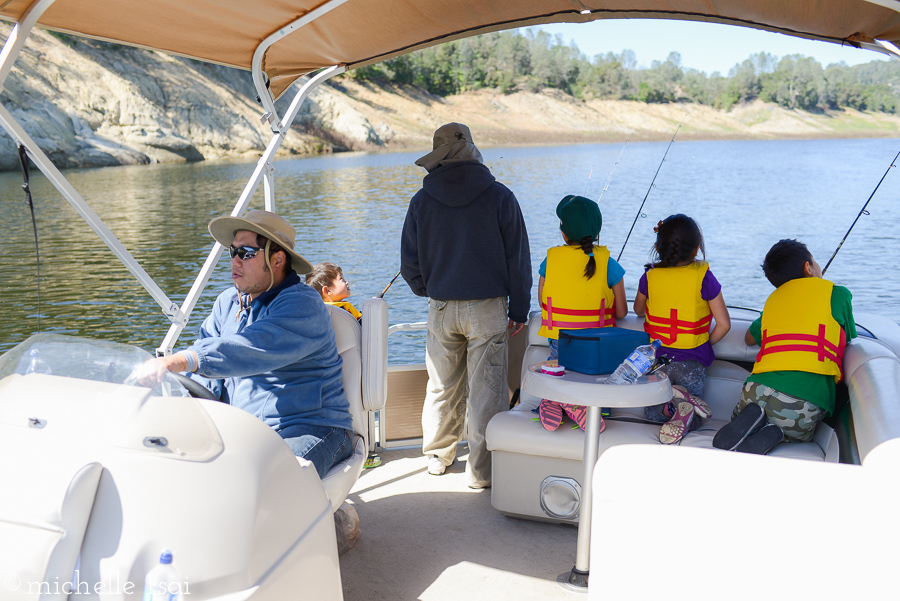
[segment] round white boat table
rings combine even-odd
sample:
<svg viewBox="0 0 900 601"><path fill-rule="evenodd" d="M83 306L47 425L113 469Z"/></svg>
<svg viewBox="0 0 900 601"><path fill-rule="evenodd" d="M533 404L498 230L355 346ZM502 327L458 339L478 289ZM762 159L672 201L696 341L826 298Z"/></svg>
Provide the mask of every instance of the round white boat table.
<svg viewBox="0 0 900 601"><path fill-rule="evenodd" d="M541 366L556 366L558 361L552 360L531 364L526 371L521 389L535 396L564 403L587 406L583 456L584 471L575 565L570 572L561 575L558 581L568 589L586 592L588 587L592 498L592 478L595 465L598 459L601 416L601 407L614 408L650 406L667 402L673 398L670 381L664 372L641 377L631 385L603 384L608 375L590 375L568 370L561 376L542 373Z"/></svg>

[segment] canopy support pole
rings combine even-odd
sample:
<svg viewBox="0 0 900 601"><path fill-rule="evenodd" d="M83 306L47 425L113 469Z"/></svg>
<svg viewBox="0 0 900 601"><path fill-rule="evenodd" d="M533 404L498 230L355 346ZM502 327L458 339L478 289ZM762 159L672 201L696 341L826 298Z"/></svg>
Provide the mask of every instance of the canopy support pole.
<svg viewBox="0 0 900 601"><path fill-rule="evenodd" d="M875 43L882 48L882 52L886 52L890 58L896 60L900 60L900 50L897 46L892 43L888 41L876 39Z"/></svg>
<svg viewBox="0 0 900 601"><path fill-rule="evenodd" d="M265 209L270 212L274 212L274 202L275 198L274 185L274 168L271 163L267 163L264 170L264 187Z"/></svg>
<svg viewBox="0 0 900 601"><path fill-rule="evenodd" d="M233 217L242 216L262 180L266 180L266 210L274 211L274 186L269 182L269 178L273 177L271 163L302 103L319 84L328 79L345 71L344 66L333 66L318 72L297 92L283 121L279 123L279 132L274 133L264 153L257 163L256 167L231 213ZM180 309L187 317L191 314L220 257L224 247L217 242L212 249L186 297ZM172 325L157 351L158 357L170 354L186 324L186 322Z"/></svg>
<svg viewBox="0 0 900 601"><path fill-rule="evenodd" d="M273 114L275 118L271 120L273 133L285 133L284 122L289 126L293 119L286 119L274 125L278 114L274 104L274 100L264 78L263 63L267 50L274 44L295 31L312 22L348 1L349 0L329 0L300 18L282 27L276 32L264 39L256 49L251 64L251 72L253 81L258 97L264 108L266 114Z"/></svg>
<svg viewBox="0 0 900 601"><path fill-rule="evenodd" d="M38 167L55 187L161 307L164 314L175 324L184 324L188 319L146 272L103 222L5 107L0 104L0 124L15 142L25 147L29 157ZM0 54L0 87L1 89L37 20L52 5L54 0L38 0L33 3L20 21L15 25Z"/></svg>
<svg viewBox="0 0 900 601"><path fill-rule="evenodd" d="M0 89L2 89L15 61L22 49L31 31L45 11L53 4L55 0L36 0L29 7L13 28L0 54Z"/></svg>

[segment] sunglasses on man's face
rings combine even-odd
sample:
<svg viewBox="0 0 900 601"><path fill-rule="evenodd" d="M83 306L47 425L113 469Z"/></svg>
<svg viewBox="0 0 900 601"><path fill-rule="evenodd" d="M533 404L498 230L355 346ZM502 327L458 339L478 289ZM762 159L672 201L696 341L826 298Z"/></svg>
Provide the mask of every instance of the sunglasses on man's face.
<svg viewBox="0 0 900 601"><path fill-rule="evenodd" d="M229 253L232 259L236 256L243 260L248 260L254 258L256 255L262 248L247 246L235 247L234 245L230 245Z"/></svg>

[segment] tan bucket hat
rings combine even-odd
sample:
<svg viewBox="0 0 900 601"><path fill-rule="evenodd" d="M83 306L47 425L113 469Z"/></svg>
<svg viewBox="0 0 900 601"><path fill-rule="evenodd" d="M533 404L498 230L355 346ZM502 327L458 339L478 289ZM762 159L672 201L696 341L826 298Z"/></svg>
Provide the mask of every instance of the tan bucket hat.
<svg viewBox="0 0 900 601"><path fill-rule="evenodd" d="M312 265L303 257L294 251L296 231L285 219L273 213L266 211L251 209L242 217L225 216L214 218L208 225L209 232L218 242L227 248L231 245L237 231L246 230L262 235L283 248L291 257L291 267L300 275L306 274L312 271Z"/></svg>
<svg viewBox="0 0 900 601"><path fill-rule="evenodd" d="M429 172L442 165L465 161L476 161L483 164L482 155L474 144L471 133L468 127L456 122L443 125L435 131L433 138L433 151L417 160L415 164L423 167Z"/></svg>

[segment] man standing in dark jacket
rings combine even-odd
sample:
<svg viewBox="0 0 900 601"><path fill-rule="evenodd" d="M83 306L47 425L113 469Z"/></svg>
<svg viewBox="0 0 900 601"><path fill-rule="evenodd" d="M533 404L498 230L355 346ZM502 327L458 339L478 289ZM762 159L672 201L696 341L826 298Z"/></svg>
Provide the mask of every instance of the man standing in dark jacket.
<svg viewBox="0 0 900 601"><path fill-rule="evenodd" d="M454 460L465 422L468 391L469 455L466 470L468 486L481 489L491 485L491 457L484 440L487 423L497 413L509 407L507 331L516 336L528 318L532 281L529 245L522 213L514 194L492 176L465 125L452 123L440 127L434 134L433 151L415 162L427 170L422 189L412 197L402 232L401 251L401 273L415 295L429 297L426 361L429 381L423 412L423 451L428 457L428 472L440 476Z"/></svg>

